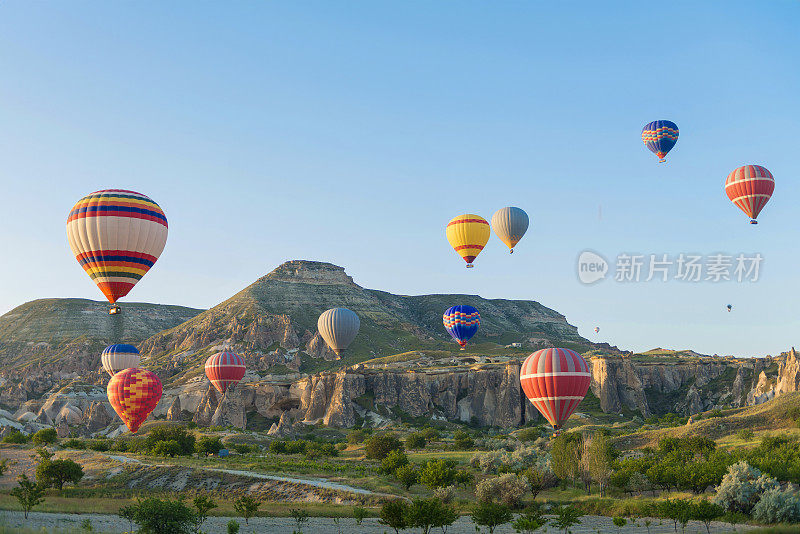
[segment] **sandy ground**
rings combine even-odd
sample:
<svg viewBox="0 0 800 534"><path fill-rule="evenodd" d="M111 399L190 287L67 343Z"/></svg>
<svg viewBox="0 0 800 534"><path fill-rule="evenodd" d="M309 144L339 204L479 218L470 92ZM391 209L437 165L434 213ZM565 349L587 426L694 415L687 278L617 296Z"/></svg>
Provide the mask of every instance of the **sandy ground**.
<svg viewBox="0 0 800 534"><path fill-rule="evenodd" d="M37 530L44 528L79 529L82 522L87 518L91 520L94 534L128 533L130 528L127 522L116 516L93 514L56 514L32 512L26 522L22 512L7 512L0 512L1 522L8 527L25 527ZM352 518L341 519L339 527L329 518L311 518L303 526L301 530L307 534L375 534L394 533L391 529L379 524L376 518L365 519L359 527ZM290 518L252 518L249 525L245 525L243 520L239 519L242 534L253 532L261 533L290 534L298 531L296 523ZM609 517L588 516L583 518L582 526L571 528L573 534L616 534L617 530ZM231 518L211 517L203 526L203 531L209 534L225 533L227 524ZM448 534L475 534L475 526L468 517L462 517L448 530ZM660 525L656 518L650 528L650 534L661 534L674 533L672 522L665 521ZM641 519L638 526L629 525L622 528L620 532L625 534L638 533L648 533ZM712 523L711 534L717 534L733 532L733 528L729 525L721 523ZM697 522L690 522L686 529L686 534L706 533L704 525ZM495 530L495 534L511 534L515 531L508 525L503 525ZM403 531L415 534L419 529ZM743 531L748 527L738 526L738 531ZM556 533L555 529L549 527L547 532ZM433 531L438 534L440 529Z"/></svg>

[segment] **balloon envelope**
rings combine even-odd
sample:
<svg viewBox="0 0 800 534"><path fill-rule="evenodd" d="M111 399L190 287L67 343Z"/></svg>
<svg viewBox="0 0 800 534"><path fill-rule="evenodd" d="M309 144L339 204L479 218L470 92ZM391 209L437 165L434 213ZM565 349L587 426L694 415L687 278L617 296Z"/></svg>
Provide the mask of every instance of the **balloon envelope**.
<svg viewBox="0 0 800 534"><path fill-rule="evenodd" d="M486 220L478 215L472 214L463 214L451 219L447 225L446 230L446 236L453 249L466 261L468 268L487 243L490 236L490 225Z"/></svg>
<svg viewBox="0 0 800 534"><path fill-rule="evenodd" d="M764 167L757 165L746 165L736 169L729 174L725 183L725 191L730 200L737 206L755 223L757 217L773 194L775 185L773 174Z"/></svg>
<svg viewBox="0 0 800 534"><path fill-rule="evenodd" d="M586 361L577 353L569 349L557 348L538 350L530 355L523 364L520 371L520 380L523 390L530 401L554 428L559 428L572 414L586 395L591 379L591 375Z"/></svg>
<svg viewBox="0 0 800 534"><path fill-rule="evenodd" d="M101 354L101 360L104 370L112 376L125 369L138 367L141 359L140 353L135 346L127 344L114 344L105 348Z"/></svg>
<svg viewBox="0 0 800 534"><path fill-rule="evenodd" d="M599 333L600 329L599 327L595 327L594 330L595 333Z"/></svg>
<svg viewBox="0 0 800 534"><path fill-rule="evenodd" d="M70 211L67 222L67 238L73 254L78 262L112 304L126 295L149 270L157 260L165 246L168 230L167 219L159 206L145 195L127 190L110 189L94 192L82 198Z"/></svg>
<svg viewBox="0 0 800 534"><path fill-rule="evenodd" d="M346 308L333 308L322 313L318 319L318 329L321 335L329 347L338 355L348 347L355 338L360 328L360 319L354 312Z"/></svg>
<svg viewBox="0 0 800 534"><path fill-rule="evenodd" d="M468 340L472 338L478 330L480 323L480 315L477 309L471 306L465 305L458 305L448 308L443 315L443 323L445 328L453 338L462 348L466 346Z"/></svg>
<svg viewBox="0 0 800 534"><path fill-rule="evenodd" d="M228 349L211 356L206 360L205 367L206 376L220 393L224 394L229 387L236 384L243 378L246 369L244 358Z"/></svg>
<svg viewBox="0 0 800 534"><path fill-rule="evenodd" d="M647 148L653 152L658 157L660 162L663 162L666 155L675 145L678 139L679 131L676 124L667 120L656 120L645 125L642 131L642 139Z"/></svg>
<svg viewBox="0 0 800 534"><path fill-rule="evenodd" d="M525 211L516 207L505 207L495 212L492 217L491 226L496 234L508 247L513 253L513 249L527 231L529 224L529 218Z"/></svg>
<svg viewBox="0 0 800 534"><path fill-rule="evenodd" d="M119 372L112 376L107 387L108 398L110 403L131 432L135 433L155 408L162 397L162 384L155 374L147 370L136 368L130 368Z"/></svg>

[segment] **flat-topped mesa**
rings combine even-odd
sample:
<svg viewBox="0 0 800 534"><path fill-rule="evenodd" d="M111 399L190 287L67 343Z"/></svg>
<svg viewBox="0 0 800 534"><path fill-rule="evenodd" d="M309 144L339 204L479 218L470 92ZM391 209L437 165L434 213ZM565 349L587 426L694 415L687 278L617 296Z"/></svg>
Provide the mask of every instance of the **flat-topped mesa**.
<svg viewBox="0 0 800 534"><path fill-rule="evenodd" d="M271 272L258 280L258 282L273 280L296 283L301 283L325 285L347 285L358 287L350 276L346 274L344 268L329 263L306 260L291 260L282 264Z"/></svg>

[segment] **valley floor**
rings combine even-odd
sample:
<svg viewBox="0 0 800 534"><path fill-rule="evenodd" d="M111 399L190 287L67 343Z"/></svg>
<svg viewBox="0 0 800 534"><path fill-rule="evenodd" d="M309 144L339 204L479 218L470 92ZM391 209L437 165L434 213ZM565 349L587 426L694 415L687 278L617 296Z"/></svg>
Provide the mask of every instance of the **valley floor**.
<svg viewBox="0 0 800 534"><path fill-rule="evenodd" d="M131 531L127 522L115 515L87 514L63 514L32 512L26 521L22 512L4 511L0 517L1 532L15 532L9 529L28 529L32 532L36 531L57 529L73 532L80 532L81 523L87 519L91 520L94 532L98 534L119 534ZM352 518L341 518L338 528L332 518L313 517L302 527L301 531L317 534L382 534L391 530L378 523L377 518L366 518L359 527ZM243 520L237 518L241 525L241 532L267 532L277 534L292 534L298 532L297 525L293 519L282 517L250 518L250 525L245 525ZM582 524L571 529L572 534L589 534L617 532L611 518L600 516L584 516ZM475 534L475 526L468 516L463 516L448 530L448 534ZM210 533L225 532L229 517L210 517L203 526L203 530ZM674 532L672 522L653 518L650 528L650 534L666 534ZM647 533L643 520L639 520L636 525L628 525L620 530L620 534ZM711 526L711 534L719 534L736 532L730 524L714 522ZM687 525L686 533L706 533L705 526L701 523L692 521ZM508 524L495 529L495 534L512 534L515 530ZM740 525L735 530L741 532L754 528ZM416 532L416 529L403 532ZM550 526L549 531L556 532Z"/></svg>

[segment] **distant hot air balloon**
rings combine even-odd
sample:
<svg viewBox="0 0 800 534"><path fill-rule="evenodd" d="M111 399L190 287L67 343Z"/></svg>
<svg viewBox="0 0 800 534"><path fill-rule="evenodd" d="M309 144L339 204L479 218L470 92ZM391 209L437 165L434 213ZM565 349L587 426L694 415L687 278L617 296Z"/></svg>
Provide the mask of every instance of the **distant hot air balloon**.
<svg viewBox="0 0 800 534"><path fill-rule="evenodd" d="M147 370L136 368L129 368L114 374L109 381L107 388L108 399L110 403L131 432L135 433L155 408L162 397L162 384L155 374Z"/></svg>
<svg viewBox="0 0 800 534"><path fill-rule="evenodd" d="M599 327L595 327L594 330L595 333L599 333L600 329Z"/></svg>
<svg viewBox="0 0 800 534"><path fill-rule="evenodd" d="M745 165L734 170L727 177L725 185L725 191L730 200L744 212L751 219L750 224L757 224L757 217L773 194L775 185L773 175L764 167L757 165Z"/></svg>
<svg viewBox="0 0 800 534"><path fill-rule="evenodd" d="M125 369L134 368L138 367L141 359L139 352L134 345L124 344L112 344L104 349L101 354L101 360L104 370L112 376Z"/></svg>
<svg viewBox="0 0 800 534"><path fill-rule="evenodd" d="M83 197L70 211L67 222L67 236L70 247L77 260L112 305L110 313L118 313L117 300L125 296L153 265L163 250L166 242L168 230L167 219L159 206L145 195L127 190L110 189L95 192Z"/></svg>
<svg viewBox="0 0 800 534"><path fill-rule="evenodd" d="M443 315L443 323L445 328L457 343L458 342L462 349L467 345L467 341L473 337L478 330L480 323L480 315L477 309L471 306L465 305L457 305L447 309Z"/></svg>
<svg viewBox="0 0 800 534"><path fill-rule="evenodd" d="M537 351L530 355L523 364L520 371L520 379L523 390L530 401L555 429L559 428L572 414L586 395L591 379L591 373L585 360L577 353L569 349L559 348L551 348Z"/></svg>
<svg viewBox="0 0 800 534"><path fill-rule="evenodd" d="M488 241L490 236L490 225L485 219L477 215L471 214L463 214L451 219L447 225L446 230L446 236L450 244L453 248L466 262L468 268L473 267L472 263L484 247Z"/></svg>
<svg viewBox="0 0 800 534"><path fill-rule="evenodd" d="M733 305L729 304L727 306L727 311L730 312L732 311L732 306Z"/></svg>
<svg viewBox="0 0 800 534"><path fill-rule="evenodd" d="M655 153L661 163L665 162L665 156L675 145L678 139L679 131L676 124L667 120L656 120L643 127L642 134L642 139L648 149Z"/></svg>
<svg viewBox="0 0 800 534"><path fill-rule="evenodd" d="M245 362L243 357L229 350L225 350L211 356L206 360L205 367L206 376L220 393L225 394L226 390L231 386L235 386L243 377L245 373Z"/></svg>
<svg viewBox="0 0 800 534"><path fill-rule="evenodd" d="M330 348L338 355L339 355L347 348L357 335L360 327L360 318L352 311L345 308L333 308L322 313L318 319L318 329L320 334Z"/></svg>
<svg viewBox="0 0 800 534"><path fill-rule="evenodd" d="M528 228L529 224L529 218L525 211L516 207L505 207L495 212L492 217L491 225L497 235L508 247L512 254L514 248L524 235Z"/></svg>

